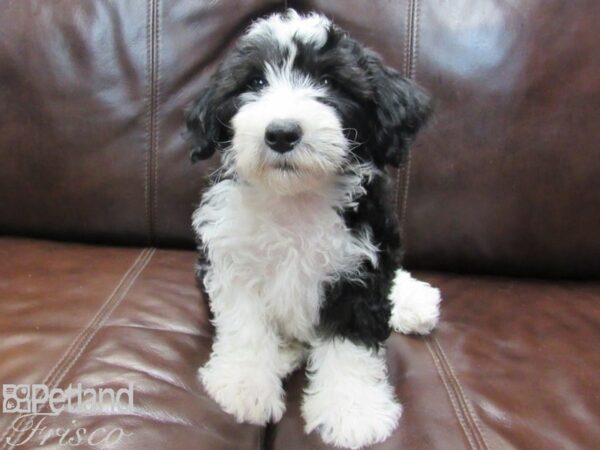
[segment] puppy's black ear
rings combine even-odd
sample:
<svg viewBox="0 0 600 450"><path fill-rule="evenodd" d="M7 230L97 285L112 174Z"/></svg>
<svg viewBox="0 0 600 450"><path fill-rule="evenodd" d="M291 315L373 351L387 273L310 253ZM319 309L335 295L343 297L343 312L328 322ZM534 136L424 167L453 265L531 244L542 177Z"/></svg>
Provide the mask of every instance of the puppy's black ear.
<svg viewBox="0 0 600 450"><path fill-rule="evenodd" d="M408 149L419 129L424 125L432 110L430 98L421 88L409 80L404 78L395 70L385 65L377 55L371 54L368 58L368 64L375 94L376 126L374 133L380 155L385 163L397 167L405 161Z"/></svg>
<svg viewBox="0 0 600 450"><path fill-rule="evenodd" d="M190 155L192 162L210 158L214 153L217 145L218 137L218 126L213 98L213 91L210 86L203 90L197 99L186 113L186 124L191 140L193 146Z"/></svg>

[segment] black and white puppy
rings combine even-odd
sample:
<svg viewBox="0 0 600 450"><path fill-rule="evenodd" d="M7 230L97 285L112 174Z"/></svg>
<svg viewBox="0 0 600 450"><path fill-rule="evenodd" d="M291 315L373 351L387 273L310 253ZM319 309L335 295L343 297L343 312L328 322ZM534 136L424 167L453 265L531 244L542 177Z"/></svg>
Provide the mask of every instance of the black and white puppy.
<svg viewBox="0 0 600 450"><path fill-rule="evenodd" d="M400 268L401 250L397 216L390 200L392 187L384 170L386 165L398 166L430 110L428 98L420 89L383 64L382 60L320 14L300 15L291 10L255 22L221 65L188 113L187 126L194 142L192 160L207 159L219 150L222 163L192 220L200 243L199 277L210 301L216 333L210 360L200 370L200 377L208 393L228 412L241 421L259 424L280 420L285 410L282 380L306 359L309 379L302 406L307 432L318 430L325 442L354 449L386 439L396 426L402 410L387 379L382 345L393 329L405 333L429 333L439 318L440 291L413 278Z"/></svg>

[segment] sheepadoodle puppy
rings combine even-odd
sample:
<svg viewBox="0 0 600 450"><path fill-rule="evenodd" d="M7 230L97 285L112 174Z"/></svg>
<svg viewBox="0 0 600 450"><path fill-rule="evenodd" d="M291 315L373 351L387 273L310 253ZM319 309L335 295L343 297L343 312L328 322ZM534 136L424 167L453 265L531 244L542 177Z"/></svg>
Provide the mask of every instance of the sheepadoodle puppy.
<svg viewBox="0 0 600 450"><path fill-rule="evenodd" d="M190 157L195 161L220 153L221 165L192 219L200 243L199 278L210 302L216 334L209 361L200 369L199 376L210 396L239 421L262 425L280 420L285 410L283 379L306 361L308 380L302 405L306 433L317 429L324 441L342 447L357 448L385 440L397 425L402 410L387 379L383 344L392 329L405 333L427 334L436 324L439 314L440 291L402 271L398 218L391 201L392 185L384 169L401 165L410 143L430 112L428 97L416 86L382 63L381 59L320 14L300 15L291 10L253 23L215 73L188 112L187 125L194 146Z"/></svg>

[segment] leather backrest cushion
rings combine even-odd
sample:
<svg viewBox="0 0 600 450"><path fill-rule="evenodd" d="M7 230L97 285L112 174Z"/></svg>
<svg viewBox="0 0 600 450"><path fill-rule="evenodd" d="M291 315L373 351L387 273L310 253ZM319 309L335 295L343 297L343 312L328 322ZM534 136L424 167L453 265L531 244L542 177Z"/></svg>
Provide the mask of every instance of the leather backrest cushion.
<svg viewBox="0 0 600 450"><path fill-rule="evenodd" d="M112 238L122 241L142 242L146 232L145 190L148 138L148 75L146 71L146 10L143 2L102 2L10 0L3 2L0 23L0 225L2 232L39 236L79 239Z"/></svg>
<svg viewBox="0 0 600 450"><path fill-rule="evenodd" d="M412 266L446 270L545 276L582 277L600 276L600 44L597 19L600 15L600 2L593 0L578 1L556 0L508 2L493 0L462 0L447 2L429 0L419 2L417 48L414 54L415 78L433 92L437 102L435 119L414 148L406 220L407 263Z"/></svg>
<svg viewBox="0 0 600 450"><path fill-rule="evenodd" d="M0 182L0 230L6 233L114 243L193 246L190 221L191 213L198 200L210 164L192 167L188 158L188 145L182 137L184 109L200 89L225 47L263 6L256 2L163 1L154 0L121 2L64 0L48 2L16 0L4 2L0 19Z"/></svg>
<svg viewBox="0 0 600 450"><path fill-rule="evenodd" d="M190 216L216 160L190 165L187 144L182 137L184 111L243 28L260 15L290 7L323 11L382 55L388 63L428 88L436 99L436 116L413 150L408 189L403 178L408 170L399 170L397 202L405 221L408 266L459 270L573 275L600 274L598 216L600 165L598 161L599 54L593 17L600 12L600 4L592 0L507 3L490 0L443 2L428 0L376 1L348 0L294 1L256 0L156 0L113 2L5 0L0 19L0 232L5 233L115 243L193 246Z"/></svg>
<svg viewBox="0 0 600 450"><path fill-rule="evenodd" d="M206 184L206 176L217 167L217 159L192 166L188 159L189 145L183 137L183 113L201 89L219 61L251 21L263 15L285 9L282 1L194 0L156 0L116 2L65 0L42 2L31 0L4 1L0 25L0 159L0 233L113 243L192 246L191 215ZM363 15L364 23L354 23L356 34L397 64L402 60L397 48L402 37L403 7L382 2ZM343 11L346 5L357 9L361 0L330 3ZM383 34L364 25L372 22L385 26Z"/></svg>

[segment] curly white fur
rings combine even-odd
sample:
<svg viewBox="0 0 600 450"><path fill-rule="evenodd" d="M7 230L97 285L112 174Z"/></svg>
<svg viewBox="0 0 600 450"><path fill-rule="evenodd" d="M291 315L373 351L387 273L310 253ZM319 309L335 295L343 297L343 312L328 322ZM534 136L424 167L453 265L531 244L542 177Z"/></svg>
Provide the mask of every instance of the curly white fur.
<svg viewBox="0 0 600 450"><path fill-rule="evenodd" d="M303 356L297 342L312 342L319 315L323 284L343 275L350 278L363 259L369 259L376 264L377 252L368 234L357 237L350 234L339 215L331 207L332 197L299 195L292 199L271 194L251 186L224 180L206 193L201 206L194 215L193 225L206 247L211 265L204 279L205 288L210 297L217 332L210 360L201 371L201 378L212 397L239 420L259 424L279 420L284 410L281 378L295 368ZM339 202L347 201L340 195Z"/></svg>
<svg viewBox="0 0 600 450"><path fill-rule="evenodd" d="M317 429L326 443L354 449L380 442L386 439L396 427L402 411L400 404L396 401L393 390L387 379L387 371L383 351L377 352L343 339L335 339L315 344L308 363L309 383L302 406L302 414L306 422L305 429L307 433Z"/></svg>
<svg viewBox="0 0 600 450"><path fill-rule="evenodd" d="M441 295L438 289L425 282L414 279L408 272L399 269L396 274L392 288L389 297L393 305L390 324L394 330L406 334L428 334L436 325L439 319L440 311L439 305L441 301Z"/></svg>

